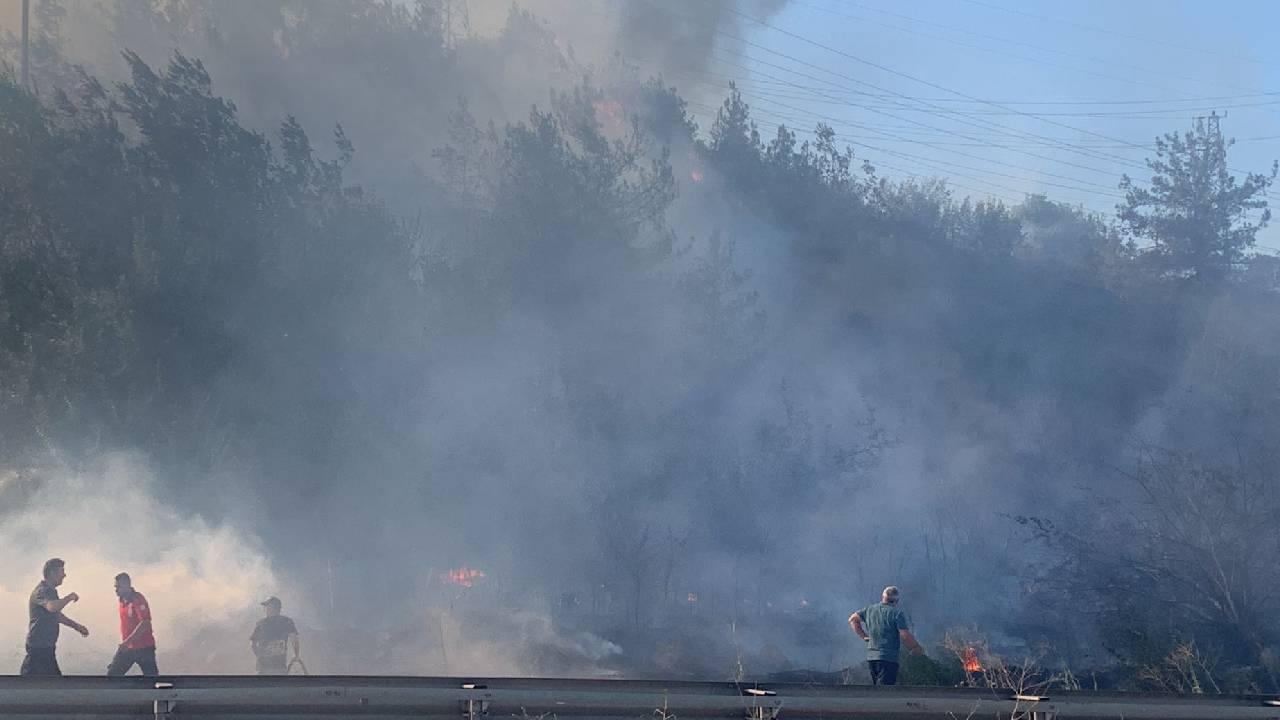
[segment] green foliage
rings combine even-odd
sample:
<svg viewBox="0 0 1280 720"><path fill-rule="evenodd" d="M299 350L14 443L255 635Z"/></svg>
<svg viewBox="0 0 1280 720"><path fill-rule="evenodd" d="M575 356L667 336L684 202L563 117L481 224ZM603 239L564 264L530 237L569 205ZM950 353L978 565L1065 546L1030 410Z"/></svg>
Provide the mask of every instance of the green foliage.
<svg viewBox="0 0 1280 720"><path fill-rule="evenodd" d="M1191 131L1166 135L1156 139L1157 157L1147 162L1153 174L1149 188L1140 187L1126 175L1119 186L1126 192L1126 202L1118 207L1119 218L1129 232L1145 245L1142 255L1159 274L1217 282L1240 267L1260 228L1265 227L1271 216L1264 196L1276 177L1277 167L1274 163L1270 174L1249 174L1239 182L1227 164L1227 151L1234 141L1225 141L1214 119L1198 119ZM1256 221L1250 219L1250 211L1263 211Z"/></svg>
<svg viewBox="0 0 1280 720"><path fill-rule="evenodd" d="M257 421L222 402L210 404L212 390L229 368L280 349L257 346L262 330L274 324L301 343L310 336L298 322L394 282L387 269L409 266L408 246L395 220L356 190L342 186L342 169L352 150L339 129L337 161L318 160L302 128L290 118L282 127L279 153L261 136L242 128L230 103L213 95L208 76L200 62L179 55L158 73L128 53L132 79L112 93L85 75L50 108L6 81L1 126L13 135L0 162L9 205L1 216L12 227L4 253L0 304L8 318L3 373L24 388L21 402L5 405L5 437L12 458L69 450L91 451L127 443L141 446L162 457L203 465L214 462L230 443L256 439ZM291 306L291 299L320 296L333 302L330 308ZM313 319L311 339L333 332ZM364 237L357 247L347 238Z"/></svg>
<svg viewBox="0 0 1280 720"><path fill-rule="evenodd" d="M940 661L926 655L908 655L903 656L899 673L899 683L904 685L954 687L965 681L965 674L959 661L952 657L945 657Z"/></svg>

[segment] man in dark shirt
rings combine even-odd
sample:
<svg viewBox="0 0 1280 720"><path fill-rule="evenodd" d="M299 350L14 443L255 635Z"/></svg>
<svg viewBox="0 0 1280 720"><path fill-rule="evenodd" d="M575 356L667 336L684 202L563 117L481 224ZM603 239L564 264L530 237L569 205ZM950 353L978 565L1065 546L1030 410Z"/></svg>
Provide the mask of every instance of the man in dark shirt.
<svg viewBox="0 0 1280 720"><path fill-rule="evenodd" d="M867 659L873 684L895 685L899 667L899 655L901 643L905 642L913 654L923 654L923 649L910 631L908 617L898 606L900 595L898 587L890 586L884 589L880 603L867 606L849 616L849 623L854 632L867 643Z"/></svg>
<svg viewBox="0 0 1280 720"><path fill-rule="evenodd" d="M86 637L90 634L87 628L62 614L63 607L79 600L77 593L70 593L64 598L59 598L56 588L62 583L66 576L64 560L55 557L45 563L43 569L43 579L34 589L29 600L29 626L25 647L26 653L20 669L20 675L62 675L56 657L56 646L60 625L66 625Z"/></svg>
<svg viewBox="0 0 1280 720"><path fill-rule="evenodd" d="M122 640L107 669L107 676L125 675L136 663L144 676L158 676L156 656L156 641L152 630L151 611L146 598L132 587L130 575L121 572L115 578L115 591L119 599L120 628Z"/></svg>
<svg viewBox="0 0 1280 720"><path fill-rule="evenodd" d="M286 674L288 670L286 659L289 646L292 646L293 658L300 660L299 637L295 624L291 619L281 614L282 604L278 597L271 596L261 603L265 610L265 617L257 623L250 639L251 647L257 659L257 672L261 675Z"/></svg>

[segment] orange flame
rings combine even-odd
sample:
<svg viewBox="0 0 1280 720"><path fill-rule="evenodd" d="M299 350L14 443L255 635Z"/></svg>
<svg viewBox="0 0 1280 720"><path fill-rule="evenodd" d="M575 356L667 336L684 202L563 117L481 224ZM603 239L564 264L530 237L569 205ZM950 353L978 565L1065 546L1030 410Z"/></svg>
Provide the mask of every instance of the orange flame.
<svg viewBox="0 0 1280 720"><path fill-rule="evenodd" d="M615 121L621 119L623 112L623 106L618 100L597 100L592 103L593 107L597 113Z"/></svg>
<svg viewBox="0 0 1280 720"><path fill-rule="evenodd" d="M619 136L625 134L628 128L628 121L626 109L619 100L595 100L592 104L602 131L608 136Z"/></svg>
<svg viewBox="0 0 1280 720"><path fill-rule="evenodd" d="M966 673L975 673L982 672L983 668L977 654L976 649L972 647L965 648L963 659L963 666Z"/></svg>
<svg viewBox="0 0 1280 720"><path fill-rule="evenodd" d="M457 569L452 569L441 575L442 581L463 587L473 587L476 581L485 578L486 574L481 570L469 568L465 566Z"/></svg>

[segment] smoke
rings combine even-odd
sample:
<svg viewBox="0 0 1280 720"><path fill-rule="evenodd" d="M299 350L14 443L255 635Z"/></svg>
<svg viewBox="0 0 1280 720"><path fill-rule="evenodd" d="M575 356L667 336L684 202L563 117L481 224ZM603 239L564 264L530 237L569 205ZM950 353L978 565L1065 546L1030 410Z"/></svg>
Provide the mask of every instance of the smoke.
<svg viewBox="0 0 1280 720"><path fill-rule="evenodd" d="M21 0L14 2L7 2L0 5L0 28L15 34L20 33L21 23Z"/></svg>
<svg viewBox="0 0 1280 720"><path fill-rule="evenodd" d="M543 0L509 3L480 0L405 0L308 2L275 0L251 3L165 2L158 0L35 0L36 70L48 65L55 45L68 60L107 80L127 79L120 51L130 49L154 67L164 65L176 51L200 60L209 68L217 93L234 101L246 126L270 134L286 116L294 115L313 136L325 136L339 123L359 150L350 177L372 187L407 216L418 211L434 165L431 153L448 140L449 115L461 98L482 122L523 120L532 105L546 106L551 90L567 90L587 76L674 74L685 81L705 68L714 51L734 52L752 16L765 21L784 8L786 0L720 0L693 3L659 0L626 3ZM12 55L15 29L0 17L0 30ZM50 70L37 74L37 84L55 81ZM697 82L684 83L694 97L704 93Z"/></svg>
<svg viewBox="0 0 1280 720"><path fill-rule="evenodd" d="M640 0L636 2L583 4L572 0L531 0L518 4L546 22L572 51L575 58L600 66L616 55L652 74L695 74L707 68L716 50L734 53L754 20L768 21L786 7L788 0L708 0L704 2L684 3L671 0ZM466 6L476 28L491 31L499 26L504 9L501 3L471 2Z"/></svg>
<svg viewBox="0 0 1280 720"><path fill-rule="evenodd" d="M715 2L676 4L644 2L622 4L622 18L618 35L618 45L624 56L643 58L655 64L658 70L669 73L674 70L697 72L706 68L715 49L732 52L738 48L752 19L766 21L785 7L787 0L720 0Z"/></svg>
<svg viewBox="0 0 1280 720"><path fill-rule="evenodd" d="M518 120L585 76L614 79L618 61L647 73L696 74L750 28L743 15L767 20L786 6L781 0L599 3L541 0L513 8L502 3L188 2L111 1L69 4L58 31L71 58L110 78L124 79L118 52L129 47L157 67L178 50L204 63L216 93L235 101L240 121L268 135L291 113L317 138L339 122L357 149L350 179L368 184L406 217L423 217L423 242L451 260L427 284L458 296L429 307L371 287L334 307L318 284L298 304L332 308L311 330L323 340L292 353L281 338L307 338L305 321L272 315L276 296L228 324L251 328L248 352L217 381L224 417L259 418L252 445L266 457L245 469L216 466L205 475L153 479L140 461L109 460L99 475L48 480L3 532L38 538L4 574L5 597L18 617L43 555L62 555L84 601L68 611L96 630L89 642L63 638L67 670L97 671L111 627L110 575L127 568L154 604L164 669L245 670L244 638L263 592L279 594L302 627L312 672L583 674L621 667L728 677L745 655L753 671L789 661L829 668L858 659L840 622L890 581L904 586L926 629L945 620L946 603L1011 576L989 558L991 510L984 502L1013 470L1000 465L1040 420L1036 405L1010 421L974 387L956 387L955 369L936 365L932 335L957 311L929 277L913 278L919 302L894 314L899 335L887 338L851 322L833 287L800 274L786 224L758 216L727 179L702 166L690 147L673 147L682 196L666 220L688 241L665 270L644 274L624 266L640 255L616 248L615 227L528 228L526 215L477 240L436 212L443 174L435 152L452 138L450 117L463 97L479 128ZM438 582L441 571L480 566L489 580L464 594ZM699 640L656 645L638 629L650 624ZM874 284L854 262L832 262L829 277ZM200 518L193 508L244 522L262 541ZM430 322L430 348L396 340ZM352 308L394 306L385 326ZM527 197L495 197L485 211L508 212ZM90 617L80 588L103 588ZM453 277L481 278L476 286L452 288ZM722 652L730 637L738 657Z"/></svg>
<svg viewBox="0 0 1280 720"><path fill-rule="evenodd" d="M276 584L263 557L287 569L286 611L298 616L314 672L480 672L522 674L594 673L616 665L728 676L740 660L714 651L731 625L739 651L772 668L780 648L794 660L828 666L844 662L839 623L817 646L795 642L795 626L813 622L808 615L774 627L745 617L799 609L838 618L916 562L918 551L898 522L931 486L906 477L928 473L930 439L898 432L913 413L888 411L881 417L908 441L891 458L879 513L859 503L870 461L889 449L864 422L889 393L873 400L863 394L884 358L913 356L908 344L866 352L867 336L832 343L824 328L840 320L793 302L804 288L788 259L789 231L747 212L726 179L698 168L691 147L675 147L684 195L667 220L694 239L666 272L640 281L593 237L567 237L564 263L530 271L517 226L477 248L428 217L425 242L493 266L496 275L525 285L460 288L461 301L445 307L428 357L420 361L349 307L384 299L376 287L323 320L344 341L298 358L275 350L241 360L218 383L229 416L253 416L256 402L287 408L300 384L336 387L334 403L307 407L256 434L269 456L254 483L221 466L205 477L155 480L144 473L115 471L107 498L131 493L166 521L131 527L133 546L166 547L183 540L237 566L246 552L265 570L227 573L225 592L247 586L193 629L167 626L174 600L149 586L212 582L204 573L175 577L130 570L156 608L162 662L173 665L163 646L191 648L191 669L243 669L238 651L258 596ZM696 73L749 29L742 15L767 19L785 7L781 0L607 3L540 1L516 8L497 3L159 3L113 0L69 5L57 30L70 57L109 77L124 79L117 53L128 47L156 66L179 50L207 66L216 92L235 101L241 122L268 134L290 113L318 137L339 122L357 149L352 173L412 218L439 189L438 147L451 140L449 117L461 96L480 127L524 119L530 106L590 75L612 77L617 60L647 73ZM91 558L63 552L72 570L67 590L94 567L110 589L108 564L143 561L109 544L96 544ZM656 647L635 628L652 623L717 629L700 644ZM187 506L246 521L262 540L237 543L232 531L158 504L157 492ZM488 584L460 597L420 579L472 564L489 573ZM266 349L303 329L259 319ZM581 617L586 606L615 623L607 641ZM751 363L734 339L739 333L772 348ZM29 567L4 584L20 601ZM66 637L68 670L77 666L77 637ZM369 598L386 598L391 612L367 613ZM834 460L854 450L868 453L866 465ZM849 546L869 549L857 563L842 554ZM579 609L551 621L560 603ZM956 485L983 463L957 470ZM631 96L619 113L643 109ZM23 557L59 551L41 546Z"/></svg>
<svg viewBox="0 0 1280 720"><path fill-rule="evenodd" d="M681 674L712 678L798 666L832 670L862 659L843 618L897 583L926 640L960 619L1007 627L1021 570L1040 559L1006 516L1078 500L1083 457L1114 458L1144 396L1127 376L1104 383L1088 347L1123 344L1124 325L1080 325L1076 317L1119 317L1118 301L1062 278L1102 267L1111 247L1076 244L1093 226L1063 207L1040 202L1027 237L1050 269L1039 274L976 262L939 239L951 206L936 186L880 187L891 217L879 227L837 222L825 247L796 227L823 227L795 188L740 188L731 159L709 158L638 84L647 74L694 76L751 29L785 9L784 0L447 2L253 2L106 0L69 4L38 28L98 75L123 81L122 47L160 67L177 50L204 63L216 93L236 102L237 120L273 139L287 114L321 138L340 122L356 149L348 177L387 198L415 251L361 266L382 226L349 216L339 233L279 248L287 269L208 322L235 340L190 425L200 460L107 455L84 470L0 475L0 604L20 619L44 558L62 556L81 601L66 611L94 630L88 641L65 632L60 646L67 671L100 673L115 643L111 576L126 569L154 606L162 670L242 672L252 667L245 640L264 594L278 594L300 627L311 672L546 675ZM678 196L658 223L631 215L633 168L619 188L598 188L613 178L573 152L624 145L632 112L658 140L641 161L671 159ZM535 106L568 112L565 133L589 124L580 104L606 123L605 137L543 143L551 123L506 132ZM1072 334L1053 335L1025 296L1064 309ZM15 669L22 650L20 622L0 634ZM485 572L470 588L446 579L462 567ZM1208 340L1187 384L1212 372ZM767 193L792 203L792 214L763 210ZM589 89L551 102L552 92L576 87L589 76ZM1089 392L1122 398L1077 405ZM163 442L142 432L129 443Z"/></svg>
<svg viewBox="0 0 1280 720"><path fill-rule="evenodd" d="M59 659L65 673L102 674L120 639L114 576L127 571L152 606L159 659L163 672L245 672L253 669L245 640L258 613L257 603L269 593L287 596L273 572L269 559L253 536L227 524L212 522L164 503L159 483L140 457L114 453L99 459L92 468L77 472L64 470L6 471L0 475L0 542L7 551L0 560L0 610L9 621L0 627L0 663L15 674L22 658L29 594L39 580L44 560L58 556L67 562L67 579L59 589L61 596L75 591L81 598L63 612L91 629L87 639L63 627L59 643ZM215 644L195 642L203 636L234 638L239 657L228 652L222 640Z"/></svg>

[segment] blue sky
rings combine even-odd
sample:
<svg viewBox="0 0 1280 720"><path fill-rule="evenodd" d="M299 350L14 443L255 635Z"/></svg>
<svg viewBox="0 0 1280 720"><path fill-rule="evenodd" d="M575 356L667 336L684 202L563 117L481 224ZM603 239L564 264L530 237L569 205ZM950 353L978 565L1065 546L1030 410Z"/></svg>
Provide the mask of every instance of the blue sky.
<svg viewBox="0 0 1280 720"><path fill-rule="evenodd" d="M1055 2L1007 0L794 0L765 26L744 19L743 44L726 40L706 74L682 79L710 87L736 76L765 135L779 123L807 131L823 120L886 176L947 176L961 195L990 195L1014 201L1032 191L1111 215L1121 193L1115 188L1122 172L1146 180L1143 164L1157 134L1189 128L1193 117L1217 110L1225 134L1238 140L1230 155L1233 170L1263 172L1280 156L1280 46L1273 40L1280 21L1280 1L1164 2L1133 0ZM1259 240L1270 248L1280 248L1280 229L1272 227ZM705 130L710 106L694 106ZM1280 201L1280 186L1271 194Z"/></svg>

